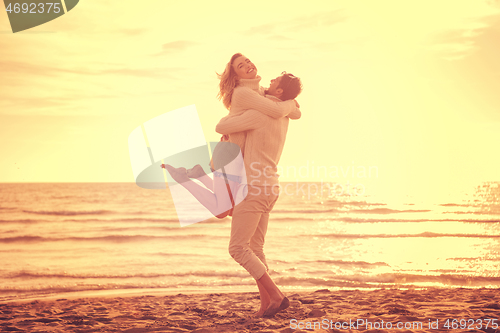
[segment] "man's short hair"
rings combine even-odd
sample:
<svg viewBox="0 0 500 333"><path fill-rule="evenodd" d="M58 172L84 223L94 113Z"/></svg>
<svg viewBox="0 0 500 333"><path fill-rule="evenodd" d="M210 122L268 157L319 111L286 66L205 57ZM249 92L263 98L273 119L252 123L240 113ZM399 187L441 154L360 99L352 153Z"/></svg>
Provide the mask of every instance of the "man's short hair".
<svg viewBox="0 0 500 333"><path fill-rule="evenodd" d="M281 96L281 100L286 101L284 100L288 100L295 99L301 92L303 87L301 82L299 78L289 73L284 73L279 84L277 88L283 89L283 92Z"/></svg>

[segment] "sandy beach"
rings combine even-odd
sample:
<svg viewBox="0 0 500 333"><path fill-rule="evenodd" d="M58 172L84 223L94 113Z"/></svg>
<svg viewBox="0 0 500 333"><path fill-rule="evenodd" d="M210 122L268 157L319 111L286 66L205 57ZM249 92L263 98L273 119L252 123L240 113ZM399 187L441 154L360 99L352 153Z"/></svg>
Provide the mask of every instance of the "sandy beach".
<svg viewBox="0 0 500 333"><path fill-rule="evenodd" d="M354 332L358 331L371 332L430 332L454 330L472 332L498 332L500 307L496 299L499 289L432 288L420 290L385 289L371 290L344 290L330 291L325 289L312 292L287 293L291 306L271 319L251 318L259 304L258 293L228 293L157 295L130 295L50 299L8 302L0 304L0 327L3 332L122 332L130 333L151 332L189 332L198 333L221 332Z"/></svg>

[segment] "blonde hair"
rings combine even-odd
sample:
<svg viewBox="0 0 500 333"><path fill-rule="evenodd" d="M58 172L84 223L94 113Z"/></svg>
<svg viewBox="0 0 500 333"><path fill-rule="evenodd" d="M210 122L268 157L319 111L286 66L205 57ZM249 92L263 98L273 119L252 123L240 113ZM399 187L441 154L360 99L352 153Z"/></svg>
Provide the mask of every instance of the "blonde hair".
<svg viewBox="0 0 500 333"><path fill-rule="evenodd" d="M228 110L230 109L232 96L234 89L238 84L238 77L232 65L233 65L234 60L243 55L241 53L237 53L232 56L230 60L227 64L223 73L217 75L220 80L219 87L219 91L217 95L217 98L222 101L224 105Z"/></svg>

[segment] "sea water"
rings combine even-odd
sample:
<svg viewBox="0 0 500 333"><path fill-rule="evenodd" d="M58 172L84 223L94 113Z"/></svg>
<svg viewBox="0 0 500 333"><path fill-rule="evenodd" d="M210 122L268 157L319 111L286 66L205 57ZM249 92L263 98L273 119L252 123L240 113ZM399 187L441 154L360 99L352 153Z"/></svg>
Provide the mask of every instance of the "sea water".
<svg viewBox="0 0 500 333"><path fill-rule="evenodd" d="M173 203L168 190L145 190L132 183L2 183L0 187L0 300L48 296L71 292L122 291L126 290L207 291L234 291L255 289L255 280L228 255L231 218L212 219L184 227L180 226ZM409 197L397 200L379 195L340 195L330 192L310 196L299 190L282 193L272 212L266 239L265 251L272 278L285 290L400 287L409 288L434 286L443 287L500 287L500 186L496 181L481 184L459 195L424 201ZM312 183L296 183L287 189L310 187Z"/></svg>

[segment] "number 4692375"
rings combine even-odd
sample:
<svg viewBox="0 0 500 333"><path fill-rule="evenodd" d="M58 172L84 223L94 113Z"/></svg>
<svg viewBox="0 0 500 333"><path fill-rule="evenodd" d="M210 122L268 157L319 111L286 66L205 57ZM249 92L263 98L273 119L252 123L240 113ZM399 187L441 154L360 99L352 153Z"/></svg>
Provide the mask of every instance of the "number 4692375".
<svg viewBox="0 0 500 333"><path fill-rule="evenodd" d="M15 4L9 3L5 10L9 13L15 12L16 14L21 12L24 13L36 14L39 13L50 13L52 9L53 13L60 13L61 10L60 3L13 3ZM47 5L47 9L46 6L44 6ZM37 9L38 6L38 11Z"/></svg>
<svg viewBox="0 0 500 333"><path fill-rule="evenodd" d="M490 326L493 330L498 328L497 319L459 319L461 320L455 319L447 319L443 327L449 329L482 329L482 328L486 329Z"/></svg>

